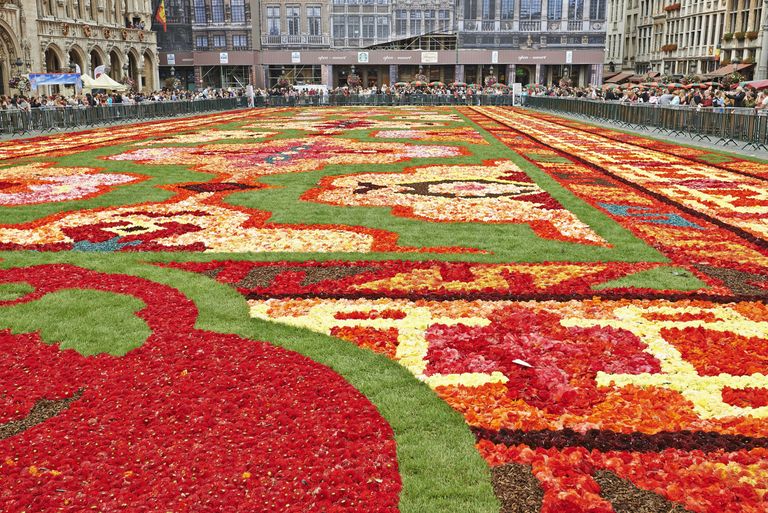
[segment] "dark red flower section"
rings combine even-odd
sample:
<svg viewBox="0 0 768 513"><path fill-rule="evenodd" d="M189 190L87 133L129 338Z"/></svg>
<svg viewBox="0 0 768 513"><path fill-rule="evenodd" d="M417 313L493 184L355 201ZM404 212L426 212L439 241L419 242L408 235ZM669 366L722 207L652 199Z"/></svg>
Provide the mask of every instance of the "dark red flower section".
<svg viewBox="0 0 768 513"><path fill-rule="evenodd" d="M698 297L715 300L734 297L735 293L694 269L689 272L707 283L706 287L687 291L617 287L604 289L592 288L604 283L658 267L656 263L627 263L623 262L573 263L546 262L542 263L490 264L462 262L392 260L388 261L260 262L237 261L175 262L161 265L204 274L233 287L249 299L295 297L351 299L368 298L428 299L445 300L455 299L520 300L567 300L599 296L608 299Z"/></svg>
<svg viewBox="0 0 768 513"><path fill-rule="evenodd" d="M120 358L104 355L87 357L43 343L37 334L16 336L0 331L0 350L4 358L0 370L0 425L25 418L38 400L71 397L84 390L64 411L0 442L0 505L3 512L40 511L309 512L397 512L400 484L392 430L370 402L334 372L299 355L261 342L193 329L197 314L194 304L174 289L131 276L107 275L71 266L52 265L0 271L0 282L26 281L36 287L35 292L17 301L29 301L63 288L85 288L133 295L147 304L138 314L153 331L143 346Z"/></svg>
<svg viewBox="0 0 768 513"><path fill-rule="evenodd" d="M426 332L429 344L427 375L472 372L491 373L498 370L508 377L507 389L511 399L524 399L527 403L552 413L583 413L600 401L605 399L605 392L598 390L595 378L597 372L638 374L659 372L659 362L651 355L643 351L646 347L635 335L627 331L611 328L567 328L561 325L559 316L546 312L535 313L523 308L507 307L489 316L491 323L484 327L434 325ZM514 362L518 359L533 366L535 370Z"/></svg>

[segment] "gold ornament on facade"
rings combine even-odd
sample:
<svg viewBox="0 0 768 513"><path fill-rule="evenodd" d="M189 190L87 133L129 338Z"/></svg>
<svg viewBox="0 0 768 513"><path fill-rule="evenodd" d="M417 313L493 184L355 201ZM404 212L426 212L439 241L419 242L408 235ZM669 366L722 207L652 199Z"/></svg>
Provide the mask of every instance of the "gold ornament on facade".
<svg viewBox="0 0 768 513"><path fill-rule="evenodd" d="M83 25L83 33L85 37L91 37L92 33L92 28L88 25Z"/></svg>
<svg viewBox="0 0 768 513"><path fill-rule="evenodd" d="M145 38L145 35L143 31L141 32L139 32L138 38L139 36L139 41L141 41L143 42Z"/></svg>
<svg viewBox="0 0 768 513"><path fill-rule="evenodd" d="M121 32L121 36L123 40L127 40L128 36L128 32L127 29L122 29Z"/></svg>
<svg viewBox="0 0 768 513"><path fill-rule="evenodd" d="M68 23L62 23L61 26L61 32L63 36L67 36L69 34L70 30L70 28Z"/></svg>
<svg viewBox="0 0 768 513"><path fill-rule="evenodd" d="M105 39L110 39L111 35L111 30L108 28L104 28L102 32Z"/></svg>

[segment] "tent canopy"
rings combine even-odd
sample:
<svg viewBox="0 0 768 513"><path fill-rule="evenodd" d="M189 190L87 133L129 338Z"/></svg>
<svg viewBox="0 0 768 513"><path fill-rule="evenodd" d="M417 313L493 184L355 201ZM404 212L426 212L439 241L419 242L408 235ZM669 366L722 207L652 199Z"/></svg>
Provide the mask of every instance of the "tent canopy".
<svg viewBox="0 0 768 513"><path fill-rule="evenodd" d="M92 84L94 80L90 76L86 74L82 74L80 78L82 82L83 88L88 89L92 88Z"/></svg>
<svg viewBox="0 0 768 513"><path fill-rule="evenodd" d="M89 88L94 89L121 90L119 91L127 90L128 86L120 83L114 80L106 74L102 74L97 78L92 80Z"/></svg>

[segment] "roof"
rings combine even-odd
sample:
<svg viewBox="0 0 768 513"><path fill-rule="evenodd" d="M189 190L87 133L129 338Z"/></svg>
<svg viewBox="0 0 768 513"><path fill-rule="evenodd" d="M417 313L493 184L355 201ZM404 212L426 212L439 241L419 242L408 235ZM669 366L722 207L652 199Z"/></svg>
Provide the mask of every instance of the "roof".
<svg viewBox="0 0 768 513"><path fill-rule="evenodd" d="M621 72L603 81L609 83L620 83L627 80L630 77L634 75L634 72Z"/></svg>
<svg viewBox="0 0 768 513"><path fill-rule="evenodd" d="M736 72L754 65L754 64L741 63L739 64L729 64L718 69L706 75L706 76L711 77L722 77L732 73Z"/></svg>

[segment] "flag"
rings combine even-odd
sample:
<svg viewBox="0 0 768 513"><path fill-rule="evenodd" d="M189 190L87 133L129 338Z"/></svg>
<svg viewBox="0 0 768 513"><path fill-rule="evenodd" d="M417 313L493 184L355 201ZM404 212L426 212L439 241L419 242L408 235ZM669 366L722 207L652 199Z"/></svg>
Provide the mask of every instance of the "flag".
<svg viewBox="0 0 768 513"><path fill-rule="evenodd" d="M95 68L93 73L94 73L93 79L97 78L100 76L105 73L106 67L105 65L100 65Z"/></svg>
<svg viewBox="0 0 768 513"><path fill-rule="evenodd" d="M160 0L155 16L155 20L162 25L164 33L167 31L167 25L166 13L164 4L164 0Z"/></svg>

